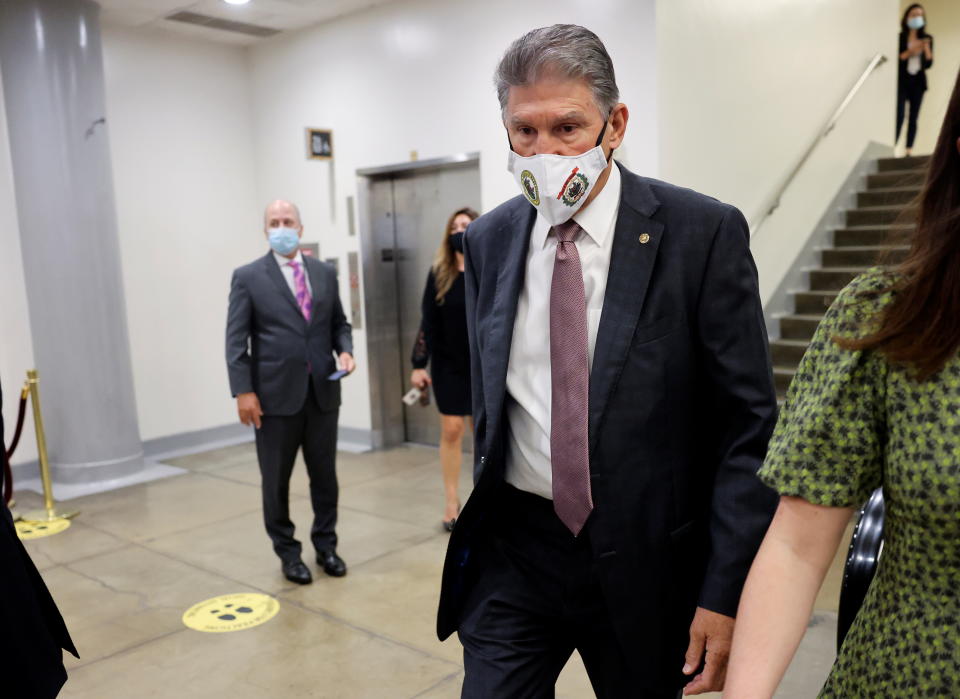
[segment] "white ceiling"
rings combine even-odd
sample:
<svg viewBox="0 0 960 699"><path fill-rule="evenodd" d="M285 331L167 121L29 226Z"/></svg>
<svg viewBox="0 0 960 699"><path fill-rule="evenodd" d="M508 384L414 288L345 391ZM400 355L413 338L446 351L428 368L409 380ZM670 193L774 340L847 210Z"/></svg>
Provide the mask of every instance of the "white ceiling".
<svg viewBox="0 0 960 699"><path fill-rule="evenodd" d="M136 27L153 28L217 42L248 46L264 39L237 33L166 20L167 16L180 11L185 11L282 30L300 29L395 0L252 0L246 5L238 6L230 5L220 0L97 0L102 8L103 24Z"/></svg>

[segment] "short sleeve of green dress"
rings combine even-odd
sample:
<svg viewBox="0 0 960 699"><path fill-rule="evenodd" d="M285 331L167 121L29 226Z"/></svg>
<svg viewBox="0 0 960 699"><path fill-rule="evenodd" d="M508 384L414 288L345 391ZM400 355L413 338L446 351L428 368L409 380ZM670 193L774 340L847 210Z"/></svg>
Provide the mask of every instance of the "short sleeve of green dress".
<svg viewBox="0 0 960 699"><path fill-rule="evenodd" d="M792 382L760 475L765 482L783 495L797 496L817 505L844 507L859 507L882 482L885 422L884 398L887 363L875 353L845 350L834 341L836 337L860 337L890 296L883 291L889 283L880 272L872 272L856 280L840 293L820 324Z"/></svg>
<svg viewBox="0 0 960 699"><path fill-rule="evenodd" d="M854 280L837 298L820 325L792 383L759 477L783 495L797 496L817 505L859 508L875 488L883 485L886 507L883 551L875 578L822 691L821 697L868 698L960 697L960 359L954 357L936 376L920 384L907 368L889 364L879 352L846 351L833 340L837 337L862 337L872 329L893 295L887 291L893 278L877 269Z"/></svg>

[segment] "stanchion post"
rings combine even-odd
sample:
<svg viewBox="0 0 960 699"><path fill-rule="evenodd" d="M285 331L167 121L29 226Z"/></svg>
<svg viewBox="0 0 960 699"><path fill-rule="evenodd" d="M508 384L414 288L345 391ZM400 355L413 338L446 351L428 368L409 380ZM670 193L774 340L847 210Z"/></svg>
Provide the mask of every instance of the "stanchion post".
<svg viewBox="0 0 960 699"><path fill-rule="evenodd" d="M60 513L56 511L53 495L52 484L43 423L39 392L39 380L37 370L33 369L27 372L27 382L26 387L29 391L33 412L38 451L38 458L44 498L44 510L40 510L29 512L23 515L23 519L29 521L51 521L58 518L73 518L78 512Z"/></svg>

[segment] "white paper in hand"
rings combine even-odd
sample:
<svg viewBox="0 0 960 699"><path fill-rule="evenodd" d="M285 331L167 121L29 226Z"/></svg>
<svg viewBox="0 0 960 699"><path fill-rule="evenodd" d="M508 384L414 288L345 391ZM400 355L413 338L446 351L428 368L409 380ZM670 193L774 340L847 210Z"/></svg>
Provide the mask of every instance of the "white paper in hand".
<svg viewBox="0 0 960 699"><path fill-rule="evenodd" d="M421 399L422 393L420 389L416 388L413 388L405 394L402 399L405 404L409 406L415 405Z"/></svg>

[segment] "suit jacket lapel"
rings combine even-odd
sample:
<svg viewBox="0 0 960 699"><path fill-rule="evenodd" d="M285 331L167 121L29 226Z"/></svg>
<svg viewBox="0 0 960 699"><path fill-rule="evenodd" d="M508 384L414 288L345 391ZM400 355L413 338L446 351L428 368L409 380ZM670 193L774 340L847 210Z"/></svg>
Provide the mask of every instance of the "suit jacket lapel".
<svg viewBox="0 0 960 699"><path fill-rule="evenodd" d="M595 347L589 394L589 429L591 454L596 444L601 421L608 399L626 359L644 302L664 230L662 224L650 218L660 205L651 189L642 179L621 168L622 190L603 308Z"/></svg>
<svg viewBox="0 0 960 699"><path fill-rule="evenodd" d="M519 297L524 281L527 257L532 229L536 219L536 209L522 199L520 204L510 221L501 226L498 239L502 241L497 267L499 271L497 278L492 314L495 320L489 332L488 350L489 368L485 373L484 389L489 430L494 441L499 433L503 406L505 398L507 370Z"/></svg>
<svg viewBox="0 0 960 699"><path fill-rule="evenodd" d="M295 297L287 283L271 251L263 259L267 275L272 279L280 294L290 302L296 310L298 314L303 317Z"/></svg>
<svg viewBox="0 0 960 699"><path fill-rule="evenodd" d="M322 274L322 267L318 261L304 255L304 264L307 270L310 282L312 303L311 324L317 322L319 301L327 292L325 284L325 275Z"/></svg>

